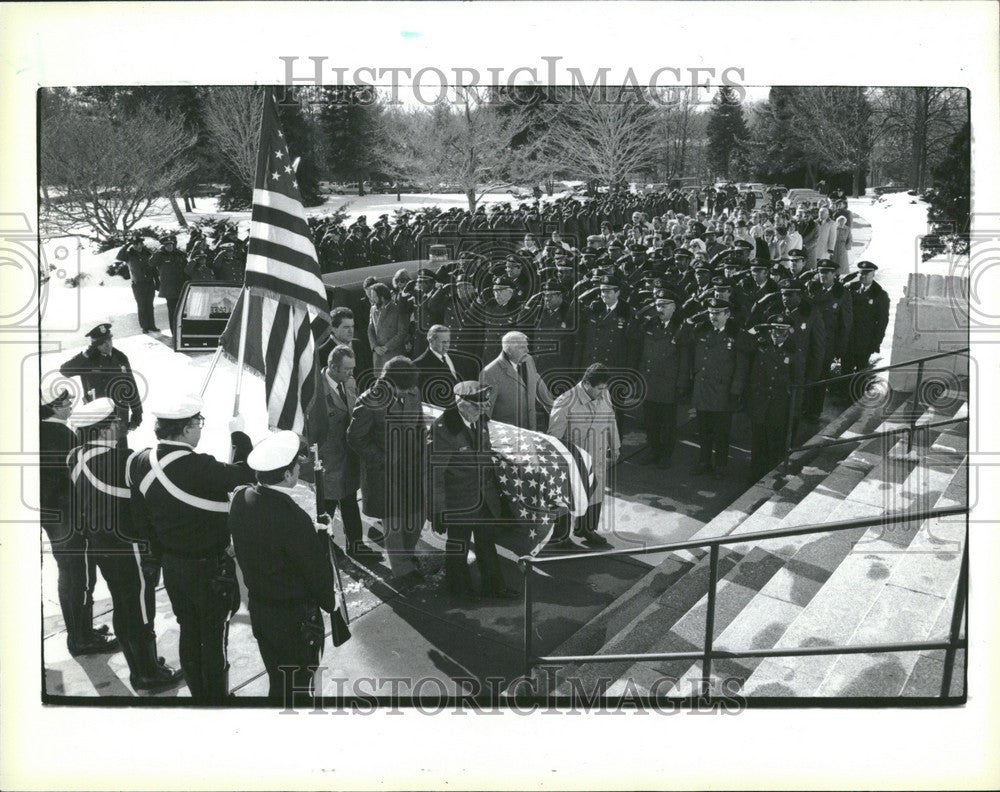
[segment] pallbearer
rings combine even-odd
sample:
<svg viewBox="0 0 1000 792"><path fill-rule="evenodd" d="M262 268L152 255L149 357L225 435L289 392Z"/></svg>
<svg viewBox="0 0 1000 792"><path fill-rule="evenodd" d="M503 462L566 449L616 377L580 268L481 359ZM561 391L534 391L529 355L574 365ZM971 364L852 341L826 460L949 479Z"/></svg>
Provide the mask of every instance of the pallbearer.
<svg viewBox="0 0 1000 792"><path fill-rule="evenodd" d="M304 697L312 695L314 671L320 660L325 630L320 608L330 613L335 609L334 579L328 555L326 533L317 533L314 521L289 495L298 482L301 462L299 436L292 431L279 431L268 436L253 449L247 460L250 468L256 472L257 484L238 489L234 495L229 514L229 526L237 559L247 587L252 629L268 674L270 699L288 705L296 694Z"/></svg>

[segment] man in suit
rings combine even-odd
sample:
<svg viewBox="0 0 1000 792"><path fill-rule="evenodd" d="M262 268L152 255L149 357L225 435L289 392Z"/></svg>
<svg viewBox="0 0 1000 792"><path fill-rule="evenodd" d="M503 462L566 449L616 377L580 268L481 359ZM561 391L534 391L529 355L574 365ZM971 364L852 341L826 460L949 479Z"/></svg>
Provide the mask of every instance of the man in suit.
<svg viewBox="0 0 1000 792"><path fill-rule="evenodd" d="M453 389L458 382L478 376L476 361L472 356L451 355L451 329L443 324L436 324L429 329L427 335L428 349L413 361L420 374L420 393L423 401L442 408L450 407L454 404Z"/></svg>
<svg viewBox="0 0 1000 792"><path fill-rule="evenodd" d="M543 379L539 375L534 362L528 351L528 340L526 335L518 330L505 334L501 342L501 353L482 370L479 379L481 384L490 388L490 395L487 412L490 418L519 427L535 431L538 427L537 410L540 406L547 412L551 409L554 399Z"/></svg>
<svg viewBox="0 0 1000 792"><path fill-rule="evenodd" d="M519 596L517 592L507 587L503 579L495 544L496 533L510 517L502 496L491 445L488 418L489 389L474 381L463 381L454 386L455 405L446 409L432 425L429 440L430 495L428 509L434 532L447 535L445 550L445 578L448 591L455 598L477 598L467 563L470 539L474 540L476 559L481 579L481 595L488 598L513 599Z"/></svg>
<svg viewBox="0 0 1000 792"><path fill-rule="evenodd" d="M333 574L324 537L318 533L311 518L290 496L289 492L298 483L300 470L298 434L290 431L279 431L269 435L254 448L246 462L256 473L258 484L237 489L227 518L235 553L248 590L248 604L253 633L266 668L269 682L268 699L289 706L298 694L305 698L312 695L314 671L320 660L324 630L321 609L331 613L336 609Z"/></svg>
<svg viewBox="0 0 1000 792"><path fill-rule="evenodd" d="M392 300L392 293L388 286L382 283L375 283L369 289L372 301L367 332L369 342L372 352L374 373L378 377L385 362L392 357L403 354L408 330L408 319L403 313L401 306Z"/></svg>
<svg viewBox="0 0 1000 792"><path fill-rule="evenodd" d="M356 359L352 348L346 345L338 345L332 349L320 379L322 407L313 411L310 423L310 436L318 438L319 452L323 465L324 508L332 519L339 507L345 535L345 548L347 555L359 561L374 562L381 561L382 554L365 545L362 536L362 523L358 501L358 490L360 486L360 473L358 456L347 445L347 433L357 396L357 386L353 375Z"/></svg>

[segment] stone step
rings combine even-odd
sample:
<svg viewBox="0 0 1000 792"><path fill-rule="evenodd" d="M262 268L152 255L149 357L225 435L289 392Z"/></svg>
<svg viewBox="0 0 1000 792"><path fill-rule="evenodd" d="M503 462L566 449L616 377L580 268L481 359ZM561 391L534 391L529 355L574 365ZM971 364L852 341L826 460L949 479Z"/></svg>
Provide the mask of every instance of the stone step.
<svg viewBox="0 0 1000 792"><path fill-rule="evenodd" d="M776 647L818 646L850 643L859 627L883 592L894 570L906 557L906 551L922 532L926 533L929 520L917 526L910 523L868 529L846 555L822 588L817 592L776 643ZM770 657L760 663L747 680L743 694L750 696L815 696L835 663L849 656ZM916 487L911 500L911 509L926 508L929 502L945 505L952 501L955 490L964 479L963 468L952 468L950 474L942 469L927 471L922 467L908 477L907 486ZM865 500L848 499L838 511L837 519L872 516L884 512L883 507ZM871 642L888 640L884 634Z"/></svg>
<svg viewBox="0 0 1000 792"><path fill-rule="evenodd" d="M767 583L733 623L716 638L716 646L730 650L771 648L809 603L848 554L870 529L858 528L834 533L806 535L765 542L765 547L785 561L784 565ZM855 502L827 503L824 493L816 492L800 504L777 528L850 518L844 513L857 511ZM742 685L761 661L753 658L719 660L713 665L713 685L726 680L726 689L732 692L735 684ZM934 497L933 484L922 469L914 469L902 485L900 499L909 510L927 508L926 500ZM887 455L863 480L869 489L876 489L896 474L886 471L902 463ZM701 663L697 661L682 675L674 693L685 696L693 694L692 686L702 678ZM936 493L942 493L939 476Z"/></svg>
<svg viewBox="0 0 1000 792"><path fill-rule="evenodd" d="M667 584L653 600L600 647L588 650L587 654L612 654L644 652L700 599L707 588L709 575L708 553L705 553L700 561L675 578L672 584ZM556 670L553 689L559 695L567 694L573 685L577 685L589 695L598 685L618 679L631 663L625 662L590 662L571 664ZM720 579L726 574L743 558L738 553L727 552L720 555L719 568ZM554 681L543 673L538 673L537 679L544 689ZM573 644L566 642L552 654L567 655Z"/></svg>

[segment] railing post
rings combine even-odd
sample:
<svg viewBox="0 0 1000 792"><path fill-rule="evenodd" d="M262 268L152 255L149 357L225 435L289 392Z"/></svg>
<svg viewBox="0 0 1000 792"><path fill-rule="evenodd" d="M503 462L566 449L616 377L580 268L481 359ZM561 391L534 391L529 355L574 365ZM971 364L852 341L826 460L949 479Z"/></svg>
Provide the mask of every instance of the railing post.
<svg viewBox="0 0 1000 792"><path fill-rule="evenodd" d="M719 544L712 544L710 548L709 565L709 579L706 615L706 632L704 646L704 654L702 664L702 696L706 698L710 696L711 685L712 657L714 632L716 593L718 578Z"/></svg>
<svg viewBox="0 0 1000 792"><path fill-rule="evenodd" d="M908 434L907 445L907 454L912 450L914 430L919 416L917 410L919 402L919 396L923 378L924 362L921 361L918 366L909 426L910 430Z"/></svg>
<svg viewBox="0 0 1000 792"><path fill-rule="evenodd" d="M532 620L533 606L531 585L533 566L530 558L521 559L521 565L524 578L524 675L526 680L530 677L532 669L532 643L533 627Z"/></svg>
<svg viewBox="0 0 1000 792"><path fill-rule="evenodd" d="M959 640L962 621L966 609L969 568L969 532L967 523L966 528L965 545L960 570L955 602L950 626L949 641L951 645L946 651L941 691L941 697L946 699L949 695L957 651L956 645Z"/></svg>

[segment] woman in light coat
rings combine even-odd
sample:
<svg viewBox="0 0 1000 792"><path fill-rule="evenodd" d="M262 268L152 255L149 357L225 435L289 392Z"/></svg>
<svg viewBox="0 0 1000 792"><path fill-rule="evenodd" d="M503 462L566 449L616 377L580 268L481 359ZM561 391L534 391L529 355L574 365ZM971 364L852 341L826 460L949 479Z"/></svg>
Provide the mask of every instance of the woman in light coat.
<svg viewBox="0 0 1000 792"><path fill-rule="evenodd" d="M834 251L833 259L838 266L838 275L846 274L850 268L850 257L849 253L852 243L852 239L851 230L847 223L848 218L844 216L837 217L836 236L836 241Z"/></svg>
<svg viewBox="0 0 1000 792"><path fill-rule="evenodd" d="M566 444L574 444L590 454L595 480L595 487L586 513L576 519L573 534L581 538L586 545L594 547L608 546L609 542L597 533L608 475L611 468L619 460L621 443L614 410L608 391L610 375L605 366L596 362L588 367L579 383L556 399L550 416L549 433ZM569 544L570 523L568 514L562 517L552 540L557 544Z"/></svg>

